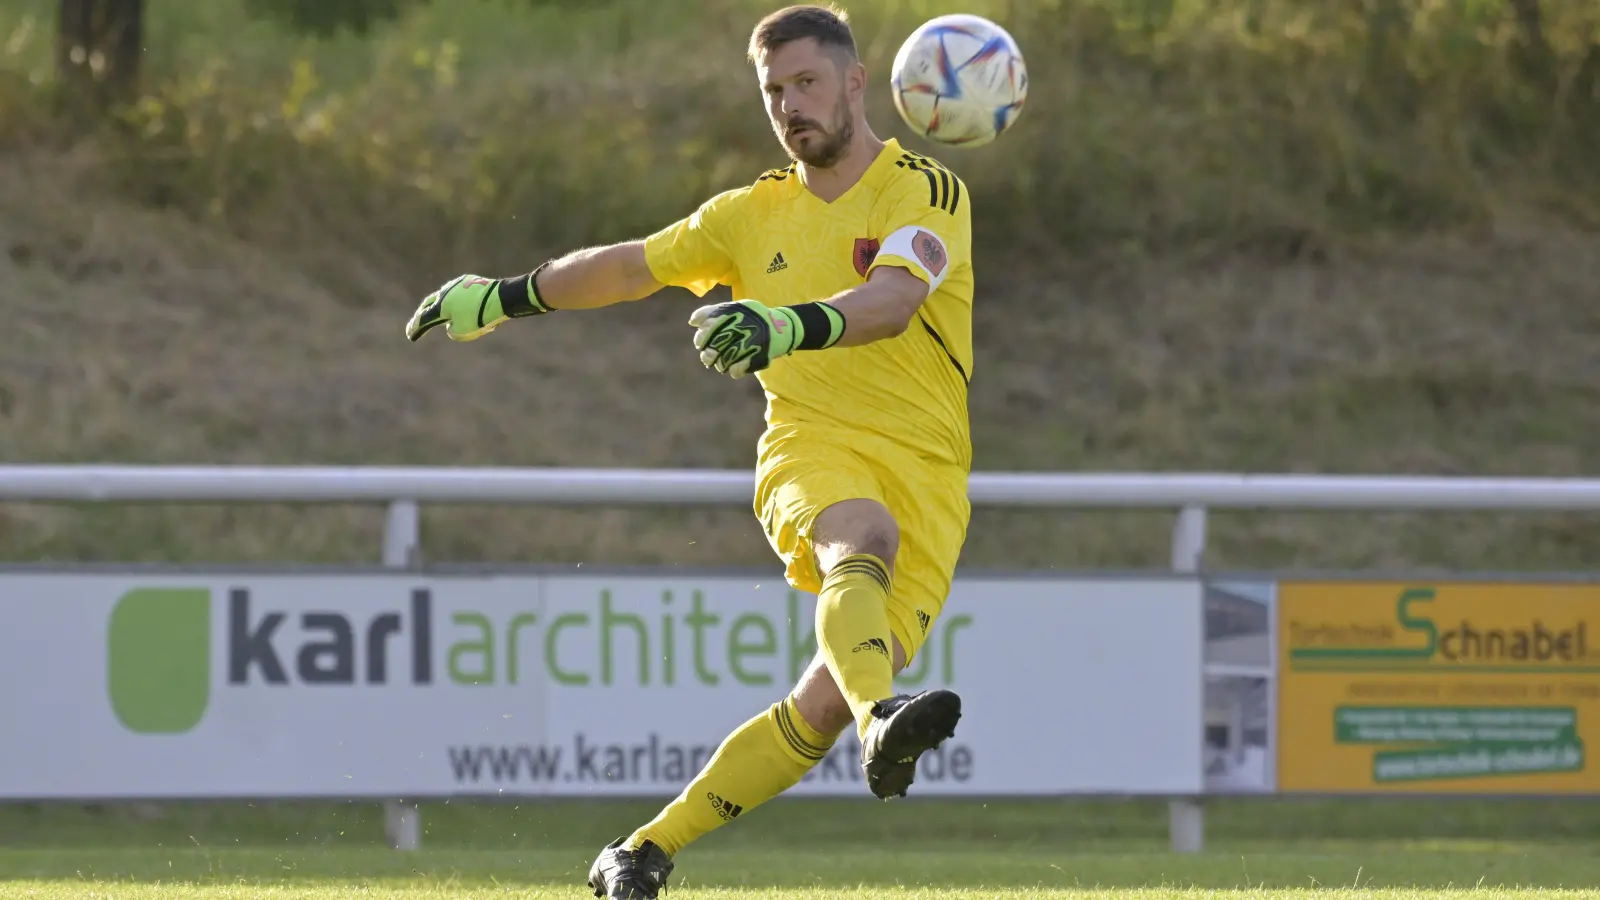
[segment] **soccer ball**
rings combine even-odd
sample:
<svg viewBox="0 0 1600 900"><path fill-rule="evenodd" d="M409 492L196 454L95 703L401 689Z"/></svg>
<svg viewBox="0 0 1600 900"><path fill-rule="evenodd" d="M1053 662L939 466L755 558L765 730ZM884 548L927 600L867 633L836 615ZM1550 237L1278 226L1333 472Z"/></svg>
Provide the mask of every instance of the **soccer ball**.
<svg viewBox="0 0 1600 900"><path fill-rule="evenodd" d="M891 82L893 102L902 119L920 136L942 145L976 147L990 143L1011 126L1021 112L1027 92L1026 66L1018 45L1004 29L990 20L971 14L953 14L931 19L915 30L901 46L893 63Z"/></svg>

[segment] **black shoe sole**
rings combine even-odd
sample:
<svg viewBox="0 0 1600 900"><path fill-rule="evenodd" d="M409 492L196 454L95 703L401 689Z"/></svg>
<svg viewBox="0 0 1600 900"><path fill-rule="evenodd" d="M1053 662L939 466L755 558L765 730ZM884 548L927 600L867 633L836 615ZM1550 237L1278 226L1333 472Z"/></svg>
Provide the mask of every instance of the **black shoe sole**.
<svg viewBox="0 0 1600 900"><path fill-rule="evenodd" d="M603 878L592 870L587 884L591 889L595 897L603 900L607 897L609 889ZM641 898L648 897L648 893L637 888L631 888L629 896Z"/></svg>
<svg viewBox="0 0 1600 900"><path fill-rule="evenodd" d="M607 889L602 879L592 878L588 883L595 897L604 900L607 895ZM639 897L643 897L648 896L643 892L633 888L632 896Z"/></svg>
<svg viewBox="0 0 1600 900"><path fill-rule="evenodd" d="M961 714L961 702L959 696L947 690L932 690L915 697L897 711L892 723L885 731L874 760L864 767L869 789L880 799L904 797L914 780L917 760L923 753L936 748L945 740L952 738Z"/></svg>

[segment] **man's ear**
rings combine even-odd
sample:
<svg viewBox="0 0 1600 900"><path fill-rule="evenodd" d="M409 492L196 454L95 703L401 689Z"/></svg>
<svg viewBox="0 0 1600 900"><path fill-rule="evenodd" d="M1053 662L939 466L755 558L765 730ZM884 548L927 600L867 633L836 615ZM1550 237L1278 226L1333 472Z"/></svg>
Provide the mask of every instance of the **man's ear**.
<svg viewBox="0 0 1600 900"><path fill-rule="evenodd" d="M865 65L859 61L855 61L846 68L846 83L850 92L857 96L863 96L868 85L867 72Z"/></svg>

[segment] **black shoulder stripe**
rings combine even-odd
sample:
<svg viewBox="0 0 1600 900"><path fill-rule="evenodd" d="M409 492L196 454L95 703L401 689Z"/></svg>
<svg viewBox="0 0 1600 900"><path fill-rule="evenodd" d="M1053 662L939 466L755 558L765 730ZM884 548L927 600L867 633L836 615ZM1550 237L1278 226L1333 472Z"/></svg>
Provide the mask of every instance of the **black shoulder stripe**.
<svg viewBox="0 0 1600 900"><path fill-rule="evenodd" d="M759 176L757 181L773 180L778 181L786 180L791 175L795 173L795 167L792 163L791 165L782 169L768 170Z"/></svg>
<svg viewBox="0 0 1600 900"><path fill-rule="evenodd" d="M907 151L906 151L902 153L902 158L914 164L926 167L941 169L945 168L943 164L936 159Z"/></svg>
<svg viewBox="0 0 1600 900"><path fill-rule="evenodd" d="M960 179L943 166L935 161L904 152L902 159L895 162L896 166L921 173L926 177L929 185L929 205L954 215L959 205L961 193Z"/></svg>

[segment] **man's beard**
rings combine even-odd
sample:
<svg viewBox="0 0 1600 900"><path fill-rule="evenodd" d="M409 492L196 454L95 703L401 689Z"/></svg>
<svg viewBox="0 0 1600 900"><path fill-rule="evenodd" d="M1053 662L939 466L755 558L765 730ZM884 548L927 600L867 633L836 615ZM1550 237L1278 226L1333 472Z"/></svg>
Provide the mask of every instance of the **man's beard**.
<svg viewBox="0 0 1600 900"><path fill-rule="evenodd" d="M853 123L847 106L842 101L839 107L840 114L832 130L825 130L811 120L795 120L788 123L786 132L781 136L781 140L790 158L813 168L830 168L841 159L853 137ZM791 133L794 128L803 125L811 130L810 140L803 145L793 140Z"/></svg>

